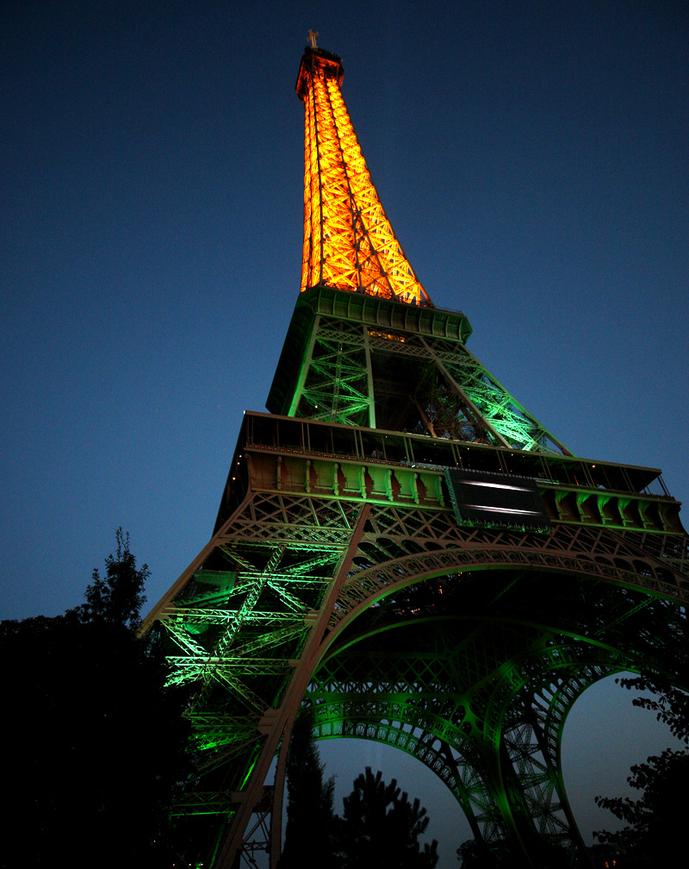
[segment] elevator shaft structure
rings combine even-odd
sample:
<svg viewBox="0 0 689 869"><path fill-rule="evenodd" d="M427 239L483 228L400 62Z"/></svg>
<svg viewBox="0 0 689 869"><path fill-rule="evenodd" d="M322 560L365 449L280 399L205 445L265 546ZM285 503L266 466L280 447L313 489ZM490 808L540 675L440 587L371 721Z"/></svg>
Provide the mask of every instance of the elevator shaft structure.
<svg viewBox="0 0 689 869"><path fill-rule="evenodd" d="M587 687L609 674L651 666L675 681L673 643L683 628L689 591L689 540L658 470L576 457L491 374L465 346L472 329L465 315L435 307L405 257L381 205L341 96L342 66L338 57L311 46L303 56L296 86L306 114L304 250L301 288L267 403L268 413L246 412L211 539L151 613L143 628L160 632L167 649L171 684L187 686L197 768L196 780L174 809L190 843L187 858L217 868L256 864L256 850L267 849L274 868L280 855L285 762L292 725L302 705L310 706L317 738L365 738L397 747L431 768L457 798L480 845L505 844L532 859L543 840L582 847L566 791L560 755L563 726L573 703Z"/></svg>

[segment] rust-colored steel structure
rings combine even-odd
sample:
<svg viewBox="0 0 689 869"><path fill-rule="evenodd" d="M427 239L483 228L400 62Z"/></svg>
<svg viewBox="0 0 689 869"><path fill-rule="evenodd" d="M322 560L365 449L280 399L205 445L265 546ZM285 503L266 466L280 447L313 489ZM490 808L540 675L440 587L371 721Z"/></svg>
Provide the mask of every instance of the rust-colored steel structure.
<svg viewBox="0 0 689 869"><path fill-rule="evenodd" d="M211 540L149 615L144 629L159 631L167 648L171 684L186 684L198 766L196 781L174 810L189 839L188 860L217 868L257 864L257 850L267 850L274 868L280 853L285 761L291 728L302 704L311 706L316 737L376 739L411 754L432 769L457 798L480 845L507 842L530 858L543 838L582 847L562 776L560 748L564 720L578 696L595 681L615 672L652 666L675 682L673 646L683 629L689 590L689 540L657 469L594 461L575 456L510 394L465 346L472 328L464 314L435 308L406 259L381 206L342 99L340 58L311 45L302 58L296 88L306 112L304 267L301 288L264 414L246 412Z"/></svg>

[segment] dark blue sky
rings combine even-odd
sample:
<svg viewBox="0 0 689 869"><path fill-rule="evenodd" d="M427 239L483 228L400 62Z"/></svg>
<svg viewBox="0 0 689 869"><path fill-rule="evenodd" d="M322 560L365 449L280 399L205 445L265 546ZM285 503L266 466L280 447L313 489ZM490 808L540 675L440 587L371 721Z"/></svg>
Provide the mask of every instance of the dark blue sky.
<svg viewBox="0 0 689 869"><path fill-rule="evenodd" d="M303 110L292 89L307 29L319 30L321 45L342 55L345 69L344 93L378 190L402 244L436 306L465 310L475 329L469 346L538 418L579 455L661 468L675 497L687 502L688 175L687 171L689 6L677 1L379 3L87 2L22 2L4 4L1 164L4 210L1 235L3 310L3 591L0 618L57 613L80 602L91 571L112 548L118 524L130 530L133 551L153 569L148 601L153 604L208 539L244 408L262 410L297 293L301 252Z"/></svg>

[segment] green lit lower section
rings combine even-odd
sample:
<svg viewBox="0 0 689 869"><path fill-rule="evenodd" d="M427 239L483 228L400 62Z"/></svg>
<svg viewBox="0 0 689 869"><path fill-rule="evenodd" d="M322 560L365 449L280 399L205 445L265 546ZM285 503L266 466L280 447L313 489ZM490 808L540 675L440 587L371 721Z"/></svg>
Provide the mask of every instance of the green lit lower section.
<svg viewBox="0 0 689 869"><path fill-rule="evenodd" d="M523 848L536 835L570 846L581 844L565 789L559 754L565 720L576 699L595 681L622 670L635 670L654 655L672 680L673 656L650 639L653 623L681 618L680 610L648 595L558 578L558 599L547 597L548 577L536 575L517 578L510 572L439 577L381 595L335 641L312 680L305 698L314 715L314 735L320 739L351 738L377 741L402 750L430 768L445 783L460 804L477 838L487 843L514 839ZM598 609L611 615L592 637L590 613ZM562 607L571 590L578 606ZM653 649L638 640L642 634L648 637Z"/></svg>
<svg viewBox="0 0 689 869"><path fill-rule="evenodd" d="M310 658L304 654L314 625L326 626L319 652L321 663L308 688L305 701L315 705L317 734L323 738L353 737L378 740L407 752L432 768L457 798L478 837L487 842L528 837L534 818L538 834L569 842L576 834L561 776L559 746L566 713L584 686L608 673L633 668L635 656L651 654L638 646L641 638L662 636L648 625L668 623L669 614L656 608L689 592L687 542L678 518L679 505L666 494L651 495L646 488L658 479L658 471L389 430L247 413L212 540L155 612L170 669L169 684L187 691L199 780L175 809L176 816L215 826L219 843L262 788L279 720L295 676ZM494 495L502 486L526 489L537 496L548 528L531 529L523 522L468 522L453 513L450 468ZM478 495L469 502L503 509L516 505ZM387 339L378 335L371 338L373 356ZM335 580L338 598L324 609ZM589 587L601 595L600 601L586 598Z"/></svg>

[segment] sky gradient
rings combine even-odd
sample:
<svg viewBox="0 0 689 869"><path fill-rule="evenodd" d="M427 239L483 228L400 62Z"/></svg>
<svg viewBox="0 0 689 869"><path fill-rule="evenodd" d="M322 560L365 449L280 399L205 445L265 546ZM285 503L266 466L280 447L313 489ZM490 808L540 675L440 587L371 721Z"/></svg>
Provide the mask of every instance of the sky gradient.
<svg viewBox="0 0 689 869"><path fill-rule="evenodd" d="M343 91L380 197L413 267L437 306L466 312L475 330L468 346L535 416L578 455L661 468L672 495L687 503L687 339L688 114L686 48L689 41L689 7L680 2L557 2L373 3L91 2L38 3L7 2L1 45L5 59L0 170L4 204L0 249L2 258L3 552L1 619L54 614L79 603L91 572L113 548L117 525L130 531L132 550L153 570L147 598L152 606L209 538L244 409L263 410L298 289L302 235L303 109L292 89L308 28L319 31L319 45L343 56Z"/></svg>

